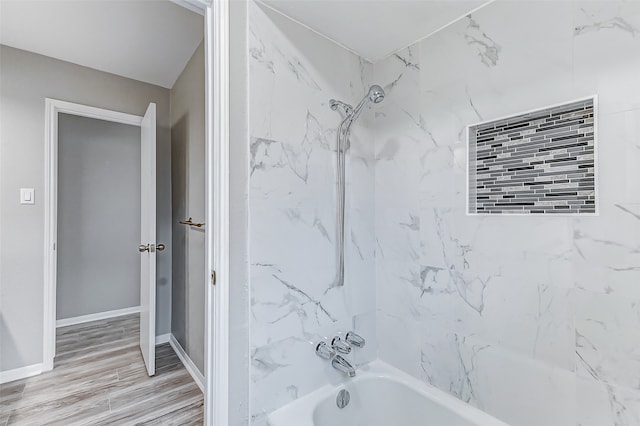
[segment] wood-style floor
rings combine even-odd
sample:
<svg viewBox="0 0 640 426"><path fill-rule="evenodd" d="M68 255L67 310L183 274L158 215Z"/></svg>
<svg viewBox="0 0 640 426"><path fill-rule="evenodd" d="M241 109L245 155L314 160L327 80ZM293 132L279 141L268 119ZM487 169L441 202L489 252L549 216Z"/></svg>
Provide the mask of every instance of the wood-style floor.
<svg viewBox="0 0 640 426"><path fill-rule="evenodd" d="M156 346L156 374L153 378L147 375L139 347L139 323L138 314L61 328L57 332L57 353L52 371L36 376L0 385L0 425L146 425L203 425L203 395L170 346L166 344Z"/></svg>

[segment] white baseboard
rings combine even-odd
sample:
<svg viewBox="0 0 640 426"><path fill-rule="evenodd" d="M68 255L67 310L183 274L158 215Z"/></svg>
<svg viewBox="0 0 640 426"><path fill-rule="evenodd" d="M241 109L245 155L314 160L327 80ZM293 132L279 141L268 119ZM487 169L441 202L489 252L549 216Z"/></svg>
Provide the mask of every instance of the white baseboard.
<svg viewBox="0 0 640 426"><path fill-rule="evenodd" d="M61 319L56 321L56 327L61 327L79 324L94 321L116 317L135 313L139 313L141 309L140 306L131 307L122 309L108 311L92 314L69 318Z"/></svg>
<svg viewBox="0 0 640 426"><path fill-rule="evenodd" d="M10 370L0 372L0 384L1 384L41 374L43 370L43 364L36 364L27 366Z"/></svg>
<svg viewBox="0 0 640 426"><path fill-rule="evenodd" d="M170 342L171 333L165 333L167 334L160 335L156 335L156 345L164 344Z"/></svg>
<svg viewBox="0 0 640 426"><path fill-rule="evenodd" d="M171 334L169 342L171 346L174 350L186 369L190 374L195 382L204 394L204 377L182 347L175 337Z"/></svg>

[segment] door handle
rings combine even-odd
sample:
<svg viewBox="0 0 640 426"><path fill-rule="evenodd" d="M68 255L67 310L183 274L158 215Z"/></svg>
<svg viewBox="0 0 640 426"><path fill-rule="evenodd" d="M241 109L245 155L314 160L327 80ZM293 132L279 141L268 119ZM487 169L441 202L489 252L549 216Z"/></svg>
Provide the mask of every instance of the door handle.
<svg viewBox="0 0 640 426"><path fill-rule="evenodd" d="M164 244L160 244L154 245L153 244L149 245L144 245L142 244L138 246L138 251L142 253L146 251L152 252L157 251L162 251L166 248Z"/></svg>

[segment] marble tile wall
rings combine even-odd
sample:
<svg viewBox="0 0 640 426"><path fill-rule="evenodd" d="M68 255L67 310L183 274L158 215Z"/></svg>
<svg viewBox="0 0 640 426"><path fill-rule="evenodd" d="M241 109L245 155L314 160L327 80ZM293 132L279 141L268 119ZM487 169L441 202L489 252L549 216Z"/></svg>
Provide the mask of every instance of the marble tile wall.
<svg viewBox="0 0 640 426"><path fill-rule="evenodd" d="M373 65L257 3L249 2L250 122L250 212L249 221L251 324L251 423L264 424L266 413L341 377L312 352L317 340L354 328L368 338L367 350L356 355L357 364L379 357L515 425L640 425L640 287L640 54L640 15L639 2L495 2L427 39ZM468 124L594 95L599 95L599 179L600 213L598 217L475 217L465 215L466 148L463 131ZM353 132L347 167L347 286L336 288L335 133L340 117L327 106L330 97L356 103L371 83L382 83L387 94L385 101L363 116Z"/></svg>
<svg viewBox="0 0 640 426"><path fill-rule="evenodd" d="M267 413L342 376L314 354L315 346L320 340L354 329L367 339L367 346L349 356L357 365L376 358L376 322L373 200L374 144L372 135L366 131L369 112L353 127L346 166L347 178L345 258L345 286L336 287L336 246L336 130L342 118L327 105L332 97L354 104L364 96L370 84L372 66L346 50L258 3L249 2L250 117L250 210L249 221L251 320L251 415L253 424L264 424Z"/></svg>
<svg viewBox="0 0 640 426"><path fill-rule="evenodd" d="M640 2L559 2L497 1L436 34L374 65L373 79L384 84L388 96L375 115L375 214L378 357L514 425L640 425L640 180ZM466 125L596 94L599 98L599 217L479 217L465 215L466 148L464 131Z"/></svg>

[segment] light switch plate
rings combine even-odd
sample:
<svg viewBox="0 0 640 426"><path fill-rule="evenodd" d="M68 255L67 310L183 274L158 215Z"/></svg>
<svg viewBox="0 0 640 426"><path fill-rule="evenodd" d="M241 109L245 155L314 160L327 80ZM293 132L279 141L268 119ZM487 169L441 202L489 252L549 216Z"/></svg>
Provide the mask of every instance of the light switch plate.
<svg viewBox="0 0 640 426"><path fill-rule="evenodd" d="M34 189L35 188L21 188L20 191L20 204L35 204Z"/></svg>

